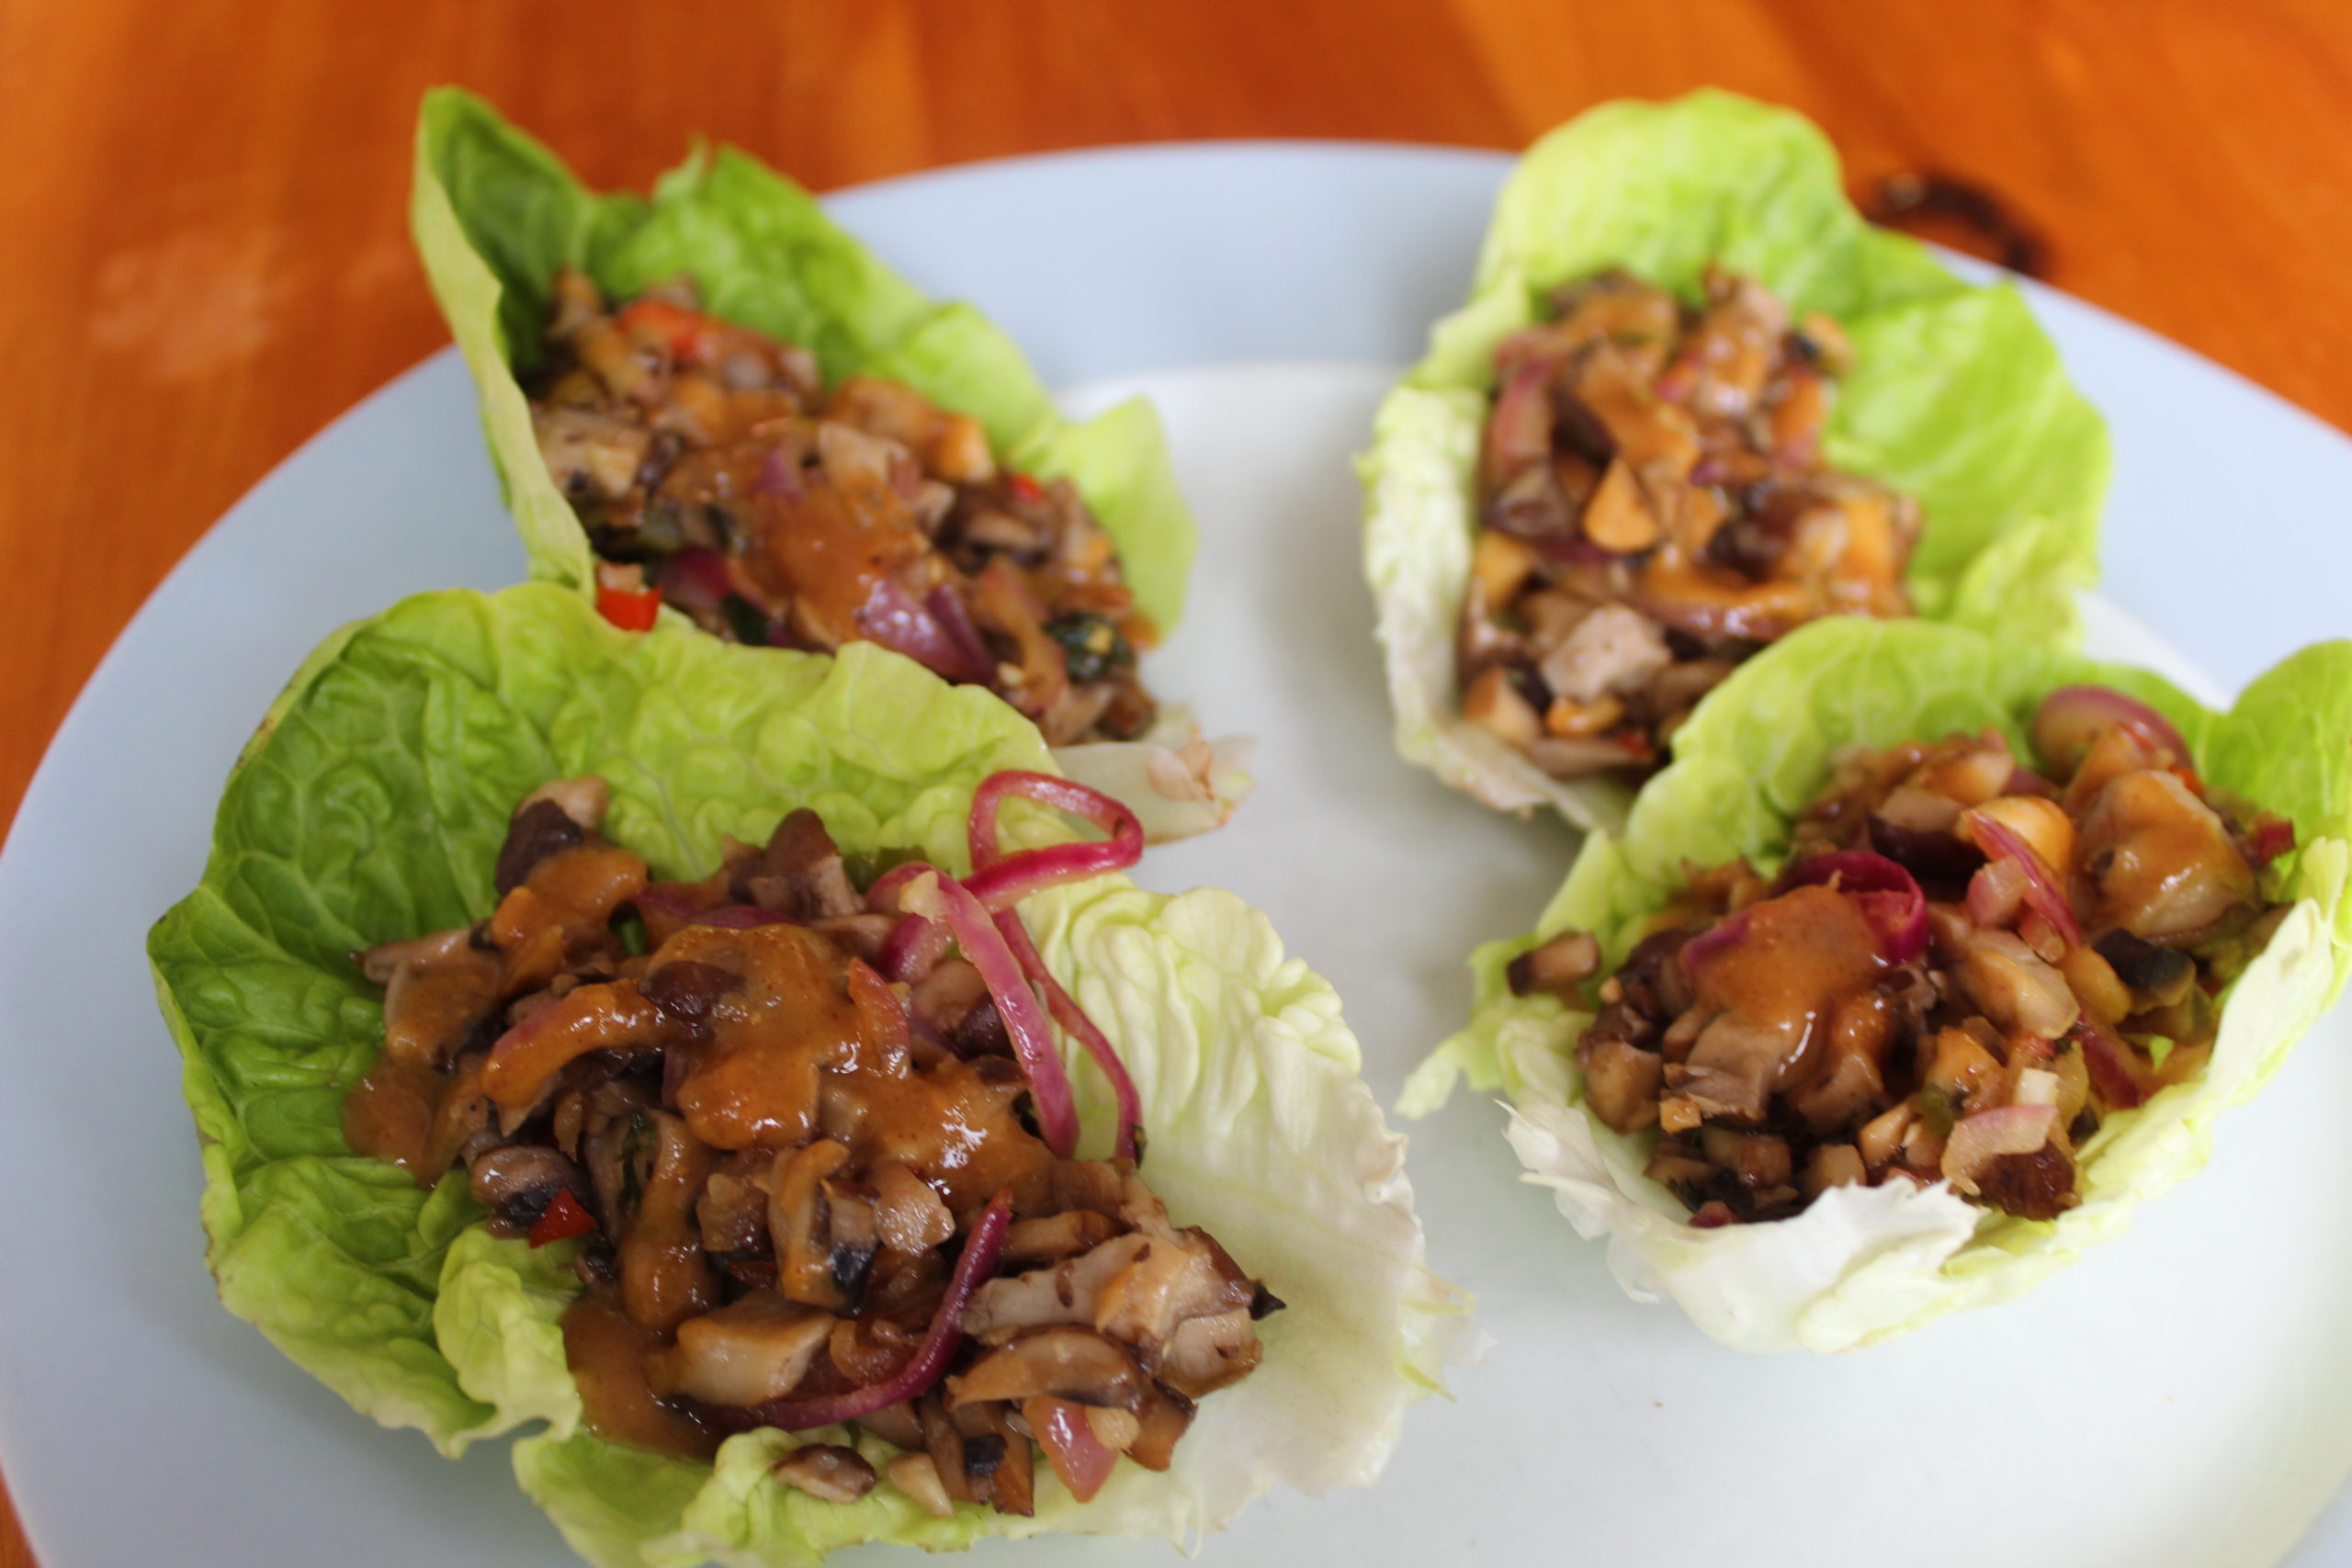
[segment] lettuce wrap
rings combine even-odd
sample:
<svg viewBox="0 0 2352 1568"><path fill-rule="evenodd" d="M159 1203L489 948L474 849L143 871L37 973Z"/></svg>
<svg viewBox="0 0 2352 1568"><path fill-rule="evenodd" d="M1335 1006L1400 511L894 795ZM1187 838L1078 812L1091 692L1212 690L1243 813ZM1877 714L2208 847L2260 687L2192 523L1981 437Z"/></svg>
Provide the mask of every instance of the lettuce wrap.
<svg viewBox="0 0 2352 1568"><path fill-rule="evenodd" d="M828 386L855 373L907 383L938 405L978 419L1001 461L1017 469L1070 480L1114 543L1137 606L1165 633L1180 621L1197 539L1155 409L1137 397L1082 423L1065 419L1014 342L967 304L930 299L830 219L808 191L738 149L699 150L657 182L650 197L589 192L552 152L462 90L429 92L419 115L411 230L431 288L477 385L487 444L535 578L562 585L594 601L595 558L582 521L546 469L519 376L538 362L555 273L566 265L582 269L609 298L625 299L682 274L692 277L708 311L813 353ZM1224 741L1213 760L1182 750L1197 733L1180 706L1143 740L1065 749L1064 765L1134 806L1156 839L1215 827L1247 791L1246 751Z"/></svg>
<svg viewBox="0 0 2352 1568"><path fill-rule="evenodd" d="M2352 956L2352 641L2314 645L2253 682L2229 713L2211 713L2153 675L1924 622L1827 621L1802 628L1736 671L1678 738L1676 761L1644 789L1623 832L1591 835L1532 937L1485 945L1475 954L1476 1016L1409 1079L1400 1108L1409 1116L1435 1110L1460 1078L1510 1095L1510 1139L1534 1182L1554 1188L1560 1209L1587 1237L1609 1236L1611 1269L1634 1295L1672 1294L1708 1334L1736 1348L1838 1350L1883 1339L1951 1311L2014 1298L2128 1224L2137 1204L2202 1168L2217 1113L2254 1094L2343 990ZM2299 848L2274 864L2264 891L2292 907L2268 945L2223 994L2218 1041L2203 1073L2109 1118L2079 1151L2083 1201L2053 1222L2028 1221L1967 1203L1944 1184L1833 1187L1792 1219L1695 1230L1683 1205L1642 1175L1655 1134L1620 1136L1585 1107L1574 1047L1589 1019L1548 995L1513 998L1503 971L1512 957L1566 927L1593 931L1611 973L1693 868L1747 856L1770 875L1787 851L1792 820L1830 776L1838 751L1996 726L2026 757L2025 727L2043 694L2071 682L2109 685L2154 706L2178 728L2207 783L2293 820Z"/></svg>
<svg viewBox="0 0 2352 1568"><path fill-rule="evenodd" d="M972 790L993 771L1051 767L1034 727L982 689L950 686L899 656L858 644L835 658L728 645L680 624L623 634L560 585L420 595L329 640L277 703L229 779L203 883L153 928L149 949L203 1145L208 1257L225 1304L364 1413L387 1426L418 1427L444 1452L533 1423L513 1451L519 1480L583 1555L601 1564L808 1563L836 1545L878 1539L937 1548L1046 1529L1185 1536L1221 1526L1250 1497L1283 1481L1311 1492L1370 1482L1467 1325L1459 1299L1426 1270L1402 1150L1358 1075L1359 1052L1331 987L1284 952L1264 918L1219 890L1163 897L1112 875L1052 889L1022 908L1049 967L1117 1043L1144 1096L1150 1182L1183 1224L1201 1224L1266 1271L1292 1309L1267 1322L1265 1362L1245 1383L1209 1397L1170 1472L1124 1466L1091 1505L1077 1506L1040 1467L1037 1517L1019 1519L967 1505L939 1520L888 1486L853 1505L824 1504L768 1479L778 1451L843 1432L741 1434L708 1465L618 1447L587 1433L556 1320L579 1290L568 1243L538 1250L489 1235L459 1170L428 1192L393 1166L353 1155L341 1132L342 1100L381 1049L382 1003L350 955L379 942L464 925L493 908L492 868L514 801L548 778L596 773L613 788L605 831L667 874L702 873L730 833L757 842L792 807L814 807L848 855L910 848L960 874ZM1089 1152L1107 1150L1114 1107L1095 1073L1074 1069ZM1068 836L1060 819L1019 802L1004 817L1012 842Z"/></svg>
<svg viewBox="0 0 2352 1568"><path fill-rule="evenodd" d="M1918 615L2070 646L2076 629L2075 590L2095 581L2098 521L2110 465L2104 423L2065 377L2056 351L2013 288L1965 284L1916 240L1870 227L1843 195L1838 160L1825 136L1801 116L1709 90L1665 105L1623 102L1601 106L1542 139L1521 159L1500 193L1467 304L1434 326L1429 352L1382 404L1360 473L1365 491L1364 569L1374 596L1400 753L1499 809L1552 806L1581 827L1619 825L1632 792L1614 779L1556 780L1461 712L1455 639L1477 530L1474 490L1498 342L1538 320L1544 295L1560 285L1616 266L1693 300L1710 262L1755 278L1801 317L1816 310L1837 319L1852 343L1854 368L1840 378L1824 450L1829 463L1916 496L1926 522L1905 580Z"/></svg>

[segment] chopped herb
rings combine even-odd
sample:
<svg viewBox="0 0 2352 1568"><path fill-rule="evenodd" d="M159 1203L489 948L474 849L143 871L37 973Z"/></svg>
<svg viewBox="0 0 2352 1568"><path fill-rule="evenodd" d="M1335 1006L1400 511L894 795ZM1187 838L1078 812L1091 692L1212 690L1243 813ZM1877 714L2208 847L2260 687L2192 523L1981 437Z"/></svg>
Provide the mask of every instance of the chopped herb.
<svg viewBox="0 0 2352 1568"><path fill-rule="evenodd" d="M1081 614L1060 616L1048 623L1044 629L1064 650L1069 676L1073 682L1084 683L1102 679L1115 669L1133 663L1133 650L1110 622L1100 616Z"/></svg>

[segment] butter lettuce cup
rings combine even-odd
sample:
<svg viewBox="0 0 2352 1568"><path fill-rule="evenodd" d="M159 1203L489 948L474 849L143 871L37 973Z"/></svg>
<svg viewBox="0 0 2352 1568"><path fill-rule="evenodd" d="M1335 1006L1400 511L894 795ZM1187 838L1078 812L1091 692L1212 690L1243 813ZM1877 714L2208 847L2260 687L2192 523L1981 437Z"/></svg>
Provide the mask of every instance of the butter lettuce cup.
<svg viewBox="0 0 2352 1568"><path fill-rule="evenodd" d="M1402 1150L1365 1086L1337 996L1230 893L1147 894L1117 872L1142 851L1132 812L1057 775L1037 731L1005 703L866 643L827 656L729 645L681 622L625 633L573 592L545 583L414 597L322 645L276 704L228 780L203 882L153 928L149 949L204 1150L203 1222L222 1303L365 1415L423 1433L447 1455L510 1431L517 1479L582 1556L600 1564L804 1563L867 1540L944 1549L1047 1530L1194 1539L1278 1483L1310 1492L1370 1483L1467 1329L1461 1300L1427 1271Z"/></svg>
<svg viewBox="0 0 2352 1568"><path fill-rule="evenodd" d="M1428 353L1382 404L1360 471L1366 495L1363 542L1401 754L1497 808L1555 807L1578 826L1620 826L1634 787L1672 755L1693 710L1741 661L1803 624L1830 615L1917 616L2063 646L2075 639L2075 591L2095 581L2098 521L2110 466L2107 433L2015 288L1966 282L1917 241L1871 227L1845 197L1835 151L1802 117L1712 90L1664 104L1618 102L1596 108L1534 143L1503 186L1465 306L1434 325Z"/></svg>
<svg viewBox="0 0 2352 1568"><path fill-rule="evenodd" d="M1039 725L1068 773L1122 795L1156 840L1216 827L1248 789L1245 741L1205 742L1182 706L1158 703L1141 678L1138 657L1177 626L1197 539L1154 409L1138 398L1081 423L1065 419L1014 343L968 305L930 299L828 218L809 192L737 149L699 150L645 195L592 193L549 152L471 96L446 88L427 95L418 126L411 228L429 281L478 387L487 441L536 578L567 586L628 630L676 618L725 640L829 653L859 640L893 648L950 680L990 689Z"/></svg>
<svg viewBox="0 0 2352 1568"><path fill-rule="evenodd" d="M1477 951L1475 1018L1408 1082L1406 1113L1433 1111L1462 1079L1508 1095L1511 1145L1583 1235L1608 1239L1611 1270L1635 1296L1672 1295L1707 1334L1737 1349L1838 1351L1891 1337L1951 1311L2010 1300L2128 1224L2136 1206L2203 1166L2217 1114L2256 1092L2341 992L2352 957L2352 642L2323 643L2287 658L2216 714L2150 674L1924 622L1834 620L1802 628L1742 668L1700 710L1619 832L1594 832L1532 934Z"/></svg>

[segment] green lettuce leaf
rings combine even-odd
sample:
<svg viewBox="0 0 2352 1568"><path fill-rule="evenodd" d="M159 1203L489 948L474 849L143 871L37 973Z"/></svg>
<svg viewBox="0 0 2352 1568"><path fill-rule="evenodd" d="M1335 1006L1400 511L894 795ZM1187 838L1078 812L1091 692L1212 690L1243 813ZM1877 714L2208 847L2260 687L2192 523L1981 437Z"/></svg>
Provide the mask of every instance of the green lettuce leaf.
<svg viewBox="0 0 2352 1568"><path fill-rule="evenodd" d="M1611 103L1542 139L1523 158L1500 194L1468 304L1434 326L1430 352L1383 404L1360 472L1365 488L1364 566L1377 605L1400 752L1491 805L1511 810L1550 804L1582 826L1621 823L1631 794L1613 780L1558 782L1460 716L1453 647L1475 531L1474 477L1497 343L1536 320L1545 293L1566 281L1619 265L1693 299L1710 259L1757 277L1799 314L1825 310L1842 323L1855 348L1856 368L1840 383L1825 448L1830 460L1917 496L1927 524L1905 579L1920 615L2064 645L2076 632L2075 590L2095 581L2098 521L2110 467L2107 433L2013 288L1970 286L1946 271L1918 242L1869 226L1843 196L1838 160L1825 137L1802 117L1713 90L1667 104Z"/></svg>
<svg viewBox="0 0 2352 1568"><path fill-rule="evenodd" d="M1128 1467L1084 1510L1054 1492L1028 1523L978 1511L934 1522L888 1486L854 1506L818 1504L765 1479L774 1433L733 1438L716 1468L617 1448L586 1433L555 1323L577 1289L565 1253L490 1236L458 1176L424 1193L393 1168L352 1155L340 1132L341 1099L380 1049L381 1003L348 955L386 940L462 924L493 907L491 871L514 800L550 777L598 772L614 791L605 830L667 874L696 874L716 863L723 836L761 840L787 809L812 807L852 854L905 846L959 869L971 791L993 771L1052 768L1034 727L978 687L951 687L898 655L856 644L836 659L728 645L679 625L624 635L568 590L539 582L500 592L424 594L338 635L278 701L228 784L204 883L155 927L149 948L205 1148L204 1218L224 1302L370 1416L422 1430L446 1451L530 1422L546 1428L515 1446L517 1477L582 1554L600 1563L804 1562L853 1540L885 1539L939 1547L1021 1528L1179 1534L1213 1528L1277 1482L1311 1489L1368 1483L1466 1327L1460 1301L1424 1269L1401 1150L1364 1086L1335 994L1283 950L1263 918L1222 892L1162 898L1110 877L1042 896L1026 910L1047 962L1118 1043L1146 1095L1153 1182L1182 1224L1205 1223L1293 1304L1268 1325L1266 1362L1250 1380L1204 1403L1202 1430L1165 1476ZM1108 1148L1108 1089L1071 1053L1091 1147ZM1005 817L1016 840L1064 834L1059 819L1023 805Z"/></svg>
<svg viewBox="0 0 2352 1568"><path fill-rule="evenodd" d="M544 469L516 371L537 363L554 273L566 264L584 269L611 297L626 297L683 273L693 276L709 310L815 353L828 383L861 371L895 378L983 423L998 453L1012 466L1071 479L1115 542L1139 606L1165 631L1179 622L1196 539L1154 410L1136 399L1080 425L1065 420L1014 343L967 305L931 300L833 222L802 187L737 150L700 151L659 180L650 197L588 192L552 153L470 95L447 87L427 94L419 119L411 231L432 288L477 383L488 442L536 576L592 592L594 558L581 522Z"/></svg>
<svg viewBox="0 0 2352 1568"><path fill-rule="evenodd" d="M1413 1075L1400 1109L1414 1116L1437 1108L1462 1077L1511 1097L1510 1140L1533 1179L1555 1189L1560 1208L1587 1237L1608 1235L1612 1267L1630 1291L1672 1293L1706 1332L1738 1349L1838 1349L1885 1338L1951 1311L2015 1297L2127 1224L2136 1204L2202 1168L2218 1112L2254 1093L2344 989L2352 954L2352 641L2319 645L2291 657L2253 682L2228 714L2211 714L2155 676L1926 622L1828 621L1804 628L1742 667L1678 737L1675 762L1645 789L1622 833L1594 833L1531 936L1483 947L1472 960L1478 998L1474 1020ZM1996 725L2026 754L2025 728L2042 694L2074 682L2111 684L2157 706L2180 728L2209 783L2294 820L2300 849L2274 868L2274 896L2294 906L2276 936L2225 995L2216 1048L2204 1073L2109 1120L2081 1151L2084 1201L2053 1223L2031 1222L1970 1206L1942 1185L1835 1188L1792 1220L1697 1232L1679 1201L1641 1176L1655 1135L1621 1136L1585 1111L1573 1050L1588 1018L1550 998L1513 998L1502 973L1511 957L1565 928L1594 931L1613 967L1694 865L1746 855L1768 871L1784 856L1794 817L1830 774L1838 750Z"/></svg>

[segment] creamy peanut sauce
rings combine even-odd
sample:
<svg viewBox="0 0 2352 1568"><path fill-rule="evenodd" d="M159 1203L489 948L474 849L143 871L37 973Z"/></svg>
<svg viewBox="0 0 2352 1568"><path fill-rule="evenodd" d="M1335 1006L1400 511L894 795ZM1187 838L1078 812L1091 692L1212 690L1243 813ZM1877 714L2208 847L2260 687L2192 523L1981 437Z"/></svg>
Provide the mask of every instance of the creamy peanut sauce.
<svg viewBox="0 0 2352 1568"><path fill-rule="evenodd" d="M1842 1001L1868 988L1883 968L1871 931L1851 900L1825 886L1806 886L1752 907L1743 936L1705 965L1697 977L1697 995L1702 1007L1727 1010L1757 1024L1786 1028L1801 1041L1825 1023Z"/></svg>
<svg viewBox="0 0 2352 1568"><path fill-rule="evenodd" d="M977 418L942 408L905 384L861 374L824 387L813 355L701 310L691 281L673 278L615 308L583 274L564 268L554 280L544 355L525 376L541 456L599 554L599 603L617 624L643 630L665 604L727 640L830 652L852 641L875 641L915 659L950 681L985 684L1035 721L1053 745L1136 739L1150 730L1158 710L1136 673L1136 654L1158 641L1159 630L1135 603L1112 538L1069 481L1004 469Z"/></svg>
<svg viewBox="0 0 2352 1568"><path fill-rule="evenodd" d="M343 1103L342 1126L345 1141L357 1152L412 1171L423 1166L446 1086L445 1075L425 1062L404 1059L388 1048Z"/></svg>
<svg viewBox="0 0 2352 1568"><path fill-rule="evenodd" d="M568 1307L560 1320L567 1362L582 1396L583 1423L596 1436L625 1446L706 1461L715 1454L724 1435L655 1397L648 1382L645 1359L665 1343L663 1337L637 1326L607 1289L593 1289Z"/></svg>
<svg viewBox="0 0 2352 1568"><path fill-rule="evenodd" d="M2285 910L2262 894L2261 867L2293 847L2293 825L2207 791L2189 768L2185 744L2160 716L2118 694L2083 686L2052 694L2031 726L2047 777L2018 756L2000 731L1844 753L1826 789L1797 817L1790 862L1772 884L1742 861L1694 874L1614 974L1585 991L1600 961L1593 934L1566 931L1513 962L1510 983L1521 996L1547 990L1595 1013L1577 1045L1584 1105L1617 1134L1658 1134L1646 1173L1690 1202L1699 1225L1786 1217L1838 1185L1947 1181L1962 1196L2027 1220L2051 1220L2080 1201L2078 1150L2107 1121L2204 1070L2219 1024L2218 994L2261 947Z"/></svg>
<svg viewBox="0 0 2352 1568"><path fill-rule="evenodd" d="M1200 1230L1180 1230L1125 1164L1058 1159L1028 1126L1025 1071L1004 1049L990 992L964 958L941 955L894 985L858 955L898 919L871 913L813 814L787 817L765 849L734 845L725 866L700 884L650 884L643 860L595 836L603 787L574 780L540 793L563 807L519 807L497 874L507 890L481 925L371 950L362 966L386 986L387 1048L344 1104L346 1141L431 1184L458 1164L498 1224L540 1243L577 1237L585 1292L562 1315L562 1335L591 1431L629 1446L707 1458L727 1432L775 1422L806 1402L893 1391L859 1419L875 1435L928 1455L946 1495L1020 1513L1031 1507L1029 1439L1011 1418L1026 1401L1108 1407L1103 1441L1138 1463L1164 1469L1200 1395L1247 1374L1261 1354L1252 1320L1278 1304ZM910 1373L985 1210L1004 1238L1003 1262L961 1285L962 1358ZM651 951L631 953L614 923L641 904ZM1091 1491L1100 1467L1069 1472Z"/></svg>

